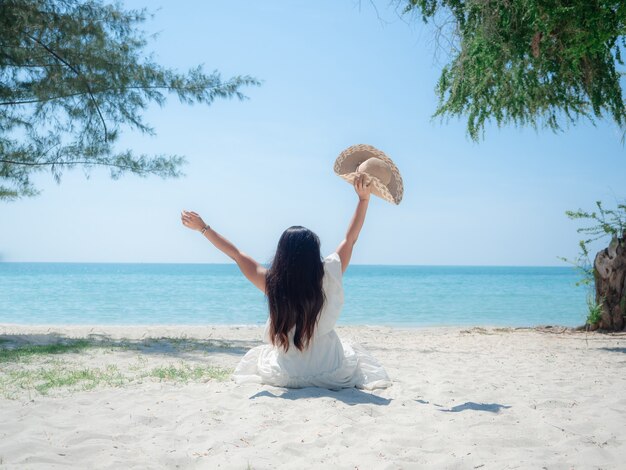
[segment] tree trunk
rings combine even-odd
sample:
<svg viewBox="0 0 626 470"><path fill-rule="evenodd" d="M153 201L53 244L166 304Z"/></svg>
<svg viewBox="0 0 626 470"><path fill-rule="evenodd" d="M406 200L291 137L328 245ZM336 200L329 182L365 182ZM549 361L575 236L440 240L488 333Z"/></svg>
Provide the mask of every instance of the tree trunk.
<svg viewBox="0 0 626 470"><path fill-rule="evenodd" d="M596 294L596 302L602 305L602 316L598 328L613 331L620 331L626 328L626 234L620 239L614 238L607 248L597 253L594 263L594 274Z"/></svg>

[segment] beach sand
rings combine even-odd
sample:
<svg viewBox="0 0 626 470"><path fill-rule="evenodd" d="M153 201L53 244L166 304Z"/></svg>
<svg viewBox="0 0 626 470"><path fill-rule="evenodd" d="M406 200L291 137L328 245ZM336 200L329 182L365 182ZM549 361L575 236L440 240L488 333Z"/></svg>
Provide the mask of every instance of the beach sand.
<svg viewBox="0 0 626 470"><path fill-rule="evenodd" d="M47 327L0 325L0 468L196 468L257 469L284 468L406 469L423 468L494 469L532 468L539 469L617 469L626 467L626 336L579 332L562 329L438 328L338 327L339 336L359 342L384 364L394 386L371 393L354 389L335 391L311 388L292 390L260 385L236 385L228 375L248 349L260 343L261 327ZM89 338L89 341L47 352L31 345L70 342L69 338Z"/></svg>

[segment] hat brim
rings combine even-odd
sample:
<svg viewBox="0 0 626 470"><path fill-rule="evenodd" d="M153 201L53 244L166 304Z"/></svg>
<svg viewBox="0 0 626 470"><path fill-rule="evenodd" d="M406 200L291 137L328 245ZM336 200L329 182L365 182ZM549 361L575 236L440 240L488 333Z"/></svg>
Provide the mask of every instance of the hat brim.
<svg viewBox="0 0 626 470"><path fill-rule="evenodd" d="M370 145L364 144L359 144L346 148L337 158L334 165L334 170L336 174L349 183L353 184L355 176L358 174L357 169L360 164L372 157L378 158L384 161L389 167L391 171L391 178L389 183L385 185L376 177L369 175L373 194L396 205L399 204L403 196L403 182L399 170L391 159L383 152Z"/></svg>

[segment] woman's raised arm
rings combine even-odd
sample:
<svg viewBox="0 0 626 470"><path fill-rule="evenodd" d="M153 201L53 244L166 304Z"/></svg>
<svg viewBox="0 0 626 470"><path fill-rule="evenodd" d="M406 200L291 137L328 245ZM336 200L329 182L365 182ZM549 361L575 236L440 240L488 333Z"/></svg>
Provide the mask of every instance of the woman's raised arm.
<svg viewBox="0 0 626 470"><path fill-rule="evenodd" d="M355 178L354 185L356 193L359 197L359 201L356 210L348 228L345 239L339 245L336 251L340 258L342 266L342 273L346 271L350 261L354 245L358 238L360 232L363 225L369 202L371 189L370 184L367 180L367 177L363 172Z"/></svg>
<svg viewBox="0 0 626 470"><path fill-rule="evenodd" d="M192 211L182 211L181 216L182 224L191 229L199 231L204 231L204 237L208 239L213 245L236 262L239 268L246 278L260 290L265 293L265 281L266 269L252 258L248 255L242 252L229 241L207 225L198 214Z"/></svg>

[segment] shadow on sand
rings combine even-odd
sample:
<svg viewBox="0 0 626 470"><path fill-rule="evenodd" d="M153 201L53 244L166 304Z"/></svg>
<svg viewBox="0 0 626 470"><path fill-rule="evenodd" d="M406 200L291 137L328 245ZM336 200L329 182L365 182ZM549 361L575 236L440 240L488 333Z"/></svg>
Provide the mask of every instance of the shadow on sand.
<svg viewBox="0 0 626 470"><path fill-rule="evenodd" d="M498 414L502 409L507 409L512 407L508 405L503 405L495 403L483 403L467 402L450 408L446 408L441 405L433 403L434 406L441 408L439 411L444 412L459 412L468 410L477 411L484 411ZM430 404L430 402L420 399L414 400L421 404Z"/></svg>
<svg viewBox="0 0 626 470"><path fill-rule="evenodd" d="M598 349L611 352L615 352L622 353L626 354L626 348L614 347L601 347L603 348L598 348Z"/></svg>
<svg viewBox="0 0 626 470"><path fill-rule="evenodd" d="M65 336L57 333L46 333L42 334L0 334L0 355L5 351L18 350L27 347L29 354L46 353L60 354L93 348L106 348L135 351L144 354L166 355L182 359L193 359L197 357L197 352L209 355L214 353L243 356L249 349L263 343L259 341L251 341L213 338L209 339L203 339L179 337L174 338L166 337L153 337L137 339L114 338L103 334L91 334L87 336L78 338Z"/></svg>
<svg viewBox="0 0 626 470"><path fill-rule="evenodd" d="M391 399L384 398L355 388L347 388L336 391L314 387L308 387L299 389L284 389L276 388L283 393L275 394L267 390L261 391L250 397L251 400L264 397L285 399L290 400L297 400L326 397L343 402L350 406L362 404L385 406L390 404Z"/></svg>

